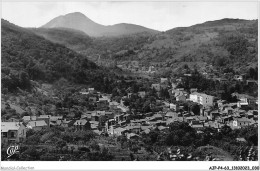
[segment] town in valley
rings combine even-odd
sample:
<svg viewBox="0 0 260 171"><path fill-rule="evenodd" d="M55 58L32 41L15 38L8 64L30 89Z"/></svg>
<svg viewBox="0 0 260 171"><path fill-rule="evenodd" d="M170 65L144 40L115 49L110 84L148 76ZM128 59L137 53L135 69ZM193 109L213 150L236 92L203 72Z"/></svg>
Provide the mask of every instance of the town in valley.
<svg viewBox="0 0 260 171"><path fill-rule="evenodd" d="M163 32L125 23L107 26L96 23L80 12L75 12L57 17L38 28L21 27L4 18L1 21L1 138L1 161L8 161L258 161L258 38L258 20L250 20L226 18L185 27L174 28ZM18 152L11 154L7 151L11 146L19 148Z"/></svg>

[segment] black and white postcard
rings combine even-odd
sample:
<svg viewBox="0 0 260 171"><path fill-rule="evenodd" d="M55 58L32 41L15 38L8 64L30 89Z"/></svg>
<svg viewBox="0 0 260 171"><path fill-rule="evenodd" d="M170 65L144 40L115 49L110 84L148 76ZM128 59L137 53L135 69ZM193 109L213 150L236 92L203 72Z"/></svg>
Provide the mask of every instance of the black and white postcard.
<svg viewBox="0 0 260 171"><path fill-rule="evenodd" d="M258 157L258 9L259 5L258 1L124 1L48 1L12 1L3 0L1 6L1 166L1 170L95 170L129 170L133 169L158 170L259 170Z"/></svg>

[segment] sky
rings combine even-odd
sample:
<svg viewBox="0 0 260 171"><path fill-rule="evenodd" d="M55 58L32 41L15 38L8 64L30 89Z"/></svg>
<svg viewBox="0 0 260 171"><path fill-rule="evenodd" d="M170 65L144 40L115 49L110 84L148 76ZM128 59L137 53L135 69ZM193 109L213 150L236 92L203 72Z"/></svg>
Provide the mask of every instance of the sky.
<svg viewBox="0 0 260 171"><path fill-rule="evenodd" d="M84 14L94 22L105 25L111 25L121 23L128 23L135 24L161 31L165 31L177 27L183 27L214 20L226 18L254 19L258 19L258 6L257 2L235 1L224 2L218 1L211 2L201 1L180 2L176 1L169 2L169 1L160 2L142 1L99 1L93 2L81 1L57 1L55 2L46 0L39 2L30 1L24 2L20 1L4 0L2 3L2 10L1 18L8 20L10 22L22 27L39 27L45 24L55 17L74 12L80 12Z"/></svg>

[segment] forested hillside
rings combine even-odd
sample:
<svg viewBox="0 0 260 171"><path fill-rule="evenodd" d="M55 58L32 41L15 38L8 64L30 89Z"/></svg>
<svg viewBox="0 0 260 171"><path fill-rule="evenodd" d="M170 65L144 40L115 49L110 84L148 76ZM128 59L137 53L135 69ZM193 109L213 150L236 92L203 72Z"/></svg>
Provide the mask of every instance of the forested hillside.
<svg viewBox="0 0 260 171"><path fill-rule="evenodd" d="M78 50L87 49L92 43L93 42L92 38L87 35L83 32L77 30L61 28L52 28L48 29L44 28L37 28L39 29L34 28L36 29L31 29L33 32L39 35L44 37L46 39L56 43L62 44L71 49Z"/></svg>
<svg viewBox="0 0 260 171"><path fill-rule="evenodd" d="M101 82L103 82L104 77L109 74L108 70L99 67L94 63L90 61L84 56L77 53L69 49L63 45L53 43L40 36L38 36L29 30L16 26L2 19L2 27L1 31L2 37L2 46L1 44L2 52L2 64L1 62L2 70L2 88L8 91L12 91L18 88L30 90L31 87L30 80L34 80L43 82L52 83L62 78L64 78L72 82L81 84L102 86Z"/></svg>
<svg viewBox="0 0 260 171"><path fill-rule="evenodd" d="M101 59L107 62L120 62L136 60L140 61L143 65L149 65L152 63L159 63L163 68L168 67L175 68L181 66L180 63L200 64L205 63L208 65L212 65L217 68L233 68L235 71L240 72L251 67L254 68L256 67L258 49L257 48L257 26L258 20L224 19L221 20L211 21L189 27L176 28L163 32L155 34L143 33L134 34L126 36L92 38L92 41L86 41L91 42L88 47L84 46L86 43L80 40L76 44L82 44L81 48L77 48L67 45L67 43L61 43L87 56L94 61L98 60L96 54L101 55ZM53 38L44 36L48 39L52 41Z"/></svg>

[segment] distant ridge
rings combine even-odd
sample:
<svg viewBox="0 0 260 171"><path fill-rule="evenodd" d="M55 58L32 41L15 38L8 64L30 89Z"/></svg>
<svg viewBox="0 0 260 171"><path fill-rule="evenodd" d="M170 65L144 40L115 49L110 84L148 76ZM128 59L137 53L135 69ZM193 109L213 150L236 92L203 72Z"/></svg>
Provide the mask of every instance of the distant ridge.
<svg viewBox="0 0 260 171"><path fill-rule="evenodd" d="M97 23L93 21L80 12L76 12L74 13L70 13L65 15L59 16L53 19L41 27L44 28L67 28L79 30L84 32L88 35L93 37L110 36L117 36L126 35L144 32L153 33L159 33L159 31L158 31L141 26L133 24L122 23L109 26L105 26Z"/></svg>

